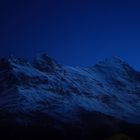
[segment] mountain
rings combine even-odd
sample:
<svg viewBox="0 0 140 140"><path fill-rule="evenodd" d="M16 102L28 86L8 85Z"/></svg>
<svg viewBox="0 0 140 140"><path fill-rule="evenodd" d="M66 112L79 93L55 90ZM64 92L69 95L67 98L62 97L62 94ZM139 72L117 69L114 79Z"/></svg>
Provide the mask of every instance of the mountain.
<svg viewBox="0 0 140 140"><path fill-rule="evenodd" d="M85 68L65 66L61 65L51 58L46 54L41 54L31 62L30 62L22 58L9 57L0 59L0 125L1 123L0 129L2 134L9 133L14 137L18 137L28 135L32 137L41 136L54 138L54 136L60 137L66 139L102 139L118 133L124 133L129 136L139 140L140 126L140 72L135 70L125 62L120 59L115 57L106 59L97 63L97 64L91 67L85 67Z"/></svg>

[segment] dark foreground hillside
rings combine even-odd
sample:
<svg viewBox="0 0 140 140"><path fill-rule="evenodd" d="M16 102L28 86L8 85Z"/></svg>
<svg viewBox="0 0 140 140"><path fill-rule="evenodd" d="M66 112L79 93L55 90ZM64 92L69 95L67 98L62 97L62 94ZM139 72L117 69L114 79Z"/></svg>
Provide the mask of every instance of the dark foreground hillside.
<svg viewBox="0 0 140 140"><path fill-rule="evenodd" d="M30 139L34 139L41 140L39 139L45 140L47 139L56 140L60 139L65 140L107 140L113 136L120 135L127 135L125 137L123 136L121 140L127 140L127 137L132 138L135 140L139 140L140 136L140 125L133 124L129 124L123 121L116 119L113 118L109 116L106 116L102 114L95 112L90 112L88 113L83 111L81 112L80 112L82 123L83 124L74 124L59 122L59 120L52 119L47 116L43 114L39 114L36 112L33 113L34 117L31 119L33 119L33 123L31 124L25 125L17 123L14 120L14 116L10 116L4 120L0 120L0 132L2 139L24 139L22 140ZM30 116L25 116L28 117L32 117ZM44 124L48 124L49 125L44 125ZM111 138L114 139L116 138Z"/></svg>

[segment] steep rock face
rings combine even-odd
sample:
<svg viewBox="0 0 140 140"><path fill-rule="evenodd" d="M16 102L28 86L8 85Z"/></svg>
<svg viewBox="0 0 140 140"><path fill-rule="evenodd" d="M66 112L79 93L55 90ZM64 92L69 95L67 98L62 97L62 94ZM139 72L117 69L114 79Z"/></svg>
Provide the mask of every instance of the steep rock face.
<svg viewBox="0 0 140 140"><path fill-rule="evenodd" d="M44 126L48 128L53 127L61 129L65 127L64 124L73 124L79 131L83 130L85 133L85 127L88 131L88 127L93 127L94 131L98 129L98 125L104 127L108 127L113 128L113 125L117 125L121 122L131 124L140 125L140 73L136 71L125 62L117 58L112 58L101 61L94 66L90 67L82 68L78 68L66 66L62 66L52 59L45 54L43 54L35 59L33 63L29 63L29 62L23 59L11 57L6 59L0 59L0 83L1 81L0 90L0 114L11 114L9 115L2 115L1 119L2 118L7 118L7 120L13 119L17 124L28 125L36 124L38 126ZM45 118L49 118L49 121L46 121ZM48 122L51 122L49 126L48 127ZM39 121L44 119L44 122Z"/></svg>

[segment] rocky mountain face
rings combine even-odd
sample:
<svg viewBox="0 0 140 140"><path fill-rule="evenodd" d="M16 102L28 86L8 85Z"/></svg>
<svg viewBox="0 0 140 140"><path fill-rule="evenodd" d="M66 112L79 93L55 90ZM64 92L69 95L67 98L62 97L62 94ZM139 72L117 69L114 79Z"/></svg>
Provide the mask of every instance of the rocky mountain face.
<svg viewBox="0 0 140 140"><path fill-rule="evenodd" d="M104 139L112 135L119 133L123 133L136 139L140 139L139 135L140 131L140 72L135 71L134 69L125 62L117 58L110 58L99 62L95 65L91 67L85 67L85 68L65 66L59 64L54 60L45 54L43 54L35 58L33 62L29 62L24 59L11 57L7 58L1 58L0 61L0 125L1 123L0 129L3 134L7 133L14 138L20 138L24 135L34 137L41 136L54 138L54 136L61 137L61 139L93 139L97 140Z"/></svg>

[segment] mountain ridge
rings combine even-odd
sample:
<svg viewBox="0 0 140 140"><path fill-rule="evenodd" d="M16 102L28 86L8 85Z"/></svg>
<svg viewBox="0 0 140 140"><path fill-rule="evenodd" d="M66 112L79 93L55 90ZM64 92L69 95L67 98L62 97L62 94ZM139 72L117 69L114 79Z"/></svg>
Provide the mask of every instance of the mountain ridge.
<svg viewBox="0 0 140 140"><path fill-rule="evenodd" d="M19 58L11 57L7 59L0 59L0 83L1 81L0 90L0 112L6 112L11 114L15 124L26 125L31 125L35 124L47 127L48 125L45 119L49 117L49 121L53 119L54 121L51 127L57 126L62 129L64 127L62 124L72 124L79 127L77 130L87 128L86 122L89 119L88 125L90 126L90 122L93 122L92 130L100 124L104 125L108 124L111 128L114 122L119 128L120 121L127 124L140 125L140 73L135 70L125 62L117 58L107 59L96 64L95 66L82 68L78 67L65 66L61 65L47 55L43 54L34 60L33 63L27 61L27 60ZM44 120L46 122L41 124L40 120ZM37 115L40 119L36 119Z"/></svg>

